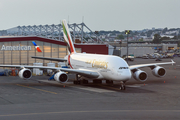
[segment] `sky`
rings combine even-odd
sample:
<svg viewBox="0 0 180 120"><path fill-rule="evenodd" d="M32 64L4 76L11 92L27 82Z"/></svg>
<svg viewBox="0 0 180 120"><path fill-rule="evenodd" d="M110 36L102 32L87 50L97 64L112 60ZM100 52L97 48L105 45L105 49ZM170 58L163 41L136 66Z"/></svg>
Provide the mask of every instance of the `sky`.
<svg viewBox="0 0 180 120"><path fill-rule="evenodd" d="M97 31L101 30L110 31L116 30L120 31L127 30L135 30L150 29L154 27L157 28L166 28L164 27L173 28L180 28L180 0L0 0L0 30L4 30L15 27L19 26L38 25L44 25L59 24L61 20L65 19L70 23L82 23L82 19L86 25L93 31Z"/></svg>

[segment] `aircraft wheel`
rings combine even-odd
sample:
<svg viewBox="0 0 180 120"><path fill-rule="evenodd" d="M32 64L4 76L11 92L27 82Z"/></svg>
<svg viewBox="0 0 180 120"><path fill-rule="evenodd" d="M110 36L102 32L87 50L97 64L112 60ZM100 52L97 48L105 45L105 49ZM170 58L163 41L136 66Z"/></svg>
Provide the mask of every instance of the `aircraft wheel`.
<svg viewBox="0 0 180 120"><path fill-rule="evenodd" d="M107 80L106 79L106 84L113 84L113 81Z"/></svg>
<svg viewBox="0 0 180 120"><path fill-rule="evenodd" d="M77 84L77 81L73 81L74 84Z"/></svg>
<svg viewBox="0 0 180 120"><path fill-rule="evenodd" d="M123 89L121 85L119 89L122 90Z"/></svg>
<svg viewBox="0 0 180 120"><path fill-rule="evenodd" d="M124 83L120 85L120 90L126 90L126 87Z"/></svg>
<svg viewBox="0 0 180 120"><path fill-rule="evenodd" d="M94 81L93 79L93 83L98 84L102 84L102 80L95 79Z"/></svg>
<svg viewBox="0 0 180 120"><path fill-rule="evenodd" d="M77 84L81 84L81 81L77 81Z"/></svg>
<svg viewBox="0 0 180 120"><path fill-rule="evenodd" d="M82 80L83 85L84 84L88 84L88 80Z"/></svg>
<svg viewBox="0 0 180 120"><path fill-rule="evenodd" d="M81 81L77 80L79 81L76 80L72 82L75 84L81 84Z"/></svg>
<svg viewBox="0 0 180 120"><path fill-rule="evenodd" d="M122 90L126 90L126 86L124 84L124 89Z"/></svg>

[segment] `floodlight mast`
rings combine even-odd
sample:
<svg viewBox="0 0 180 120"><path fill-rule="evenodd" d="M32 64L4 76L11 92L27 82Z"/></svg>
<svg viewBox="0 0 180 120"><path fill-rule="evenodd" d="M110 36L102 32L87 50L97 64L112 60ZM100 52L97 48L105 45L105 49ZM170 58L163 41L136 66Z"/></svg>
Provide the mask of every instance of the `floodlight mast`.
<svg viewBox="0 0 180 120"><path fill-rule="evenodd" d="M131 31L129 30L125 30L125 34L127 35L127 56L126 54L127 64L128 62L128 33L129 35Z"/></svg>
<svg viewBox="0 0 180 120"><path fill-rule="evenodd" d="M119 54L121 58L121 47L122 41L121 40L119 41L120 47L120 52L119 50L120 54Z"/></svg>

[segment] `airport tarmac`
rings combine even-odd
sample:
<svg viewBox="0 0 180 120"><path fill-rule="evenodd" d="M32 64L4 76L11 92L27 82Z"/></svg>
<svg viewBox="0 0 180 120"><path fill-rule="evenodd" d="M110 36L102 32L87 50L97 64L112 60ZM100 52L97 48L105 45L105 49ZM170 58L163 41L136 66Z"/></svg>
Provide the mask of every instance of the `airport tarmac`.
<svg viewBox="0 0 180 120"><path fill-rule="evenodd" d="M48 76L38 76L34 77L30 80L23 80L18 77L8 76L0 76L0 120L44 120L93 120L108 120L131 119L169 119L180 119L180 66L178 67L175 65L180 65L180 58L174 58L173 60L177 62L174 66L170 65L164 65L167 71L166 76L162 78L158 78L152 75L150 68L143 68L148 74L148 80L143 83L136 81L132 78L129 82L125 83L127 87L125 91L119 91L119 83L115 83L114 85L100 84L76 85L72 84L72 80L66 84L60 84L56 82L52 81L47 81ZM129 61L129 65L138 64L150 63L163 62L170 62L170 59L162 59L162 61L156 61L153 59L146 59L136 58L133 62ZM71 74L71 80L74 77Z"/></svg>

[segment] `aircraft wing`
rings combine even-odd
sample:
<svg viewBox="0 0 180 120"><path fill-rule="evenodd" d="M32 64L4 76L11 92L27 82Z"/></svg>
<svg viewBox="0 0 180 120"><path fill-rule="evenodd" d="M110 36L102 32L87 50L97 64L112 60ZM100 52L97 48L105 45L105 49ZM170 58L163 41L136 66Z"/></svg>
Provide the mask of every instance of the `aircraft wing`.
<svg viewBox="0 0 180 120"><path fill-rule="evenodd" d="M97 72L92 71L88 70L72 69L64 68L62 68L59 70L66 72L74 73L84 76L88 78L98 78L99 77L99 73Z"/></svg>
<svg viewBox="0 0 180 120"><path fill-rule="evenodd" d="M153 68L159 65L172 64L173 65L175 63L172 59L171 62L157 63L144 64L134 65L129 66L129 69L132 70L133 70L144 67L149 67Z"/></svg>
<svg viewBox="0 0 180 120"><path fill-rule="evenodd" d="M36 66L22 65L0 65L0 67L4 67L19 68L27 68L31 69L35 68L42 69L47 69L58 70L66 72L78 74L89 78L98 78L99 77L99 73L97 72L92 71L88 70L73 69L65 68L56 67L42 66Z"/></svg>
<svg viewBox="0 0 180 120"><path fill-rule="evenodd" d="M32 56L31 58L41 59L46 60L57 61L61 62L68 61L66 59L58 58L54 58L44 57Z"/></svg>

